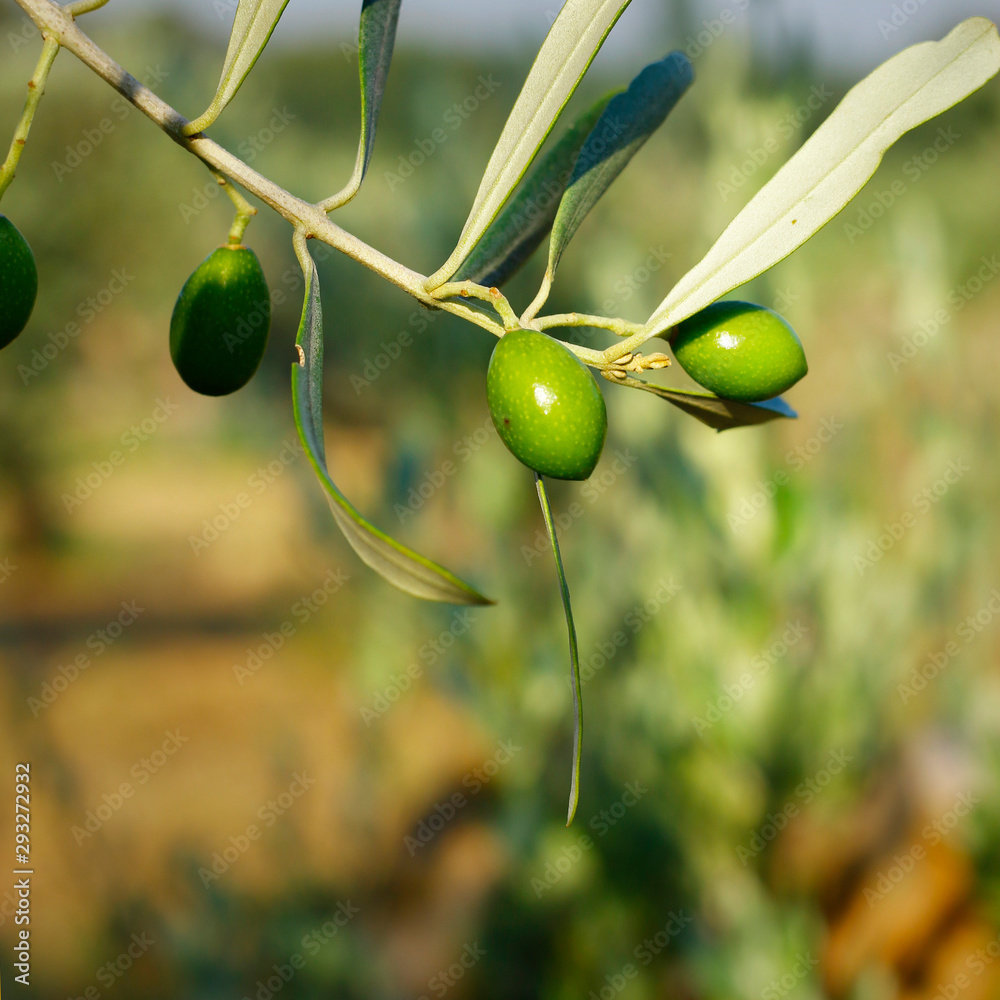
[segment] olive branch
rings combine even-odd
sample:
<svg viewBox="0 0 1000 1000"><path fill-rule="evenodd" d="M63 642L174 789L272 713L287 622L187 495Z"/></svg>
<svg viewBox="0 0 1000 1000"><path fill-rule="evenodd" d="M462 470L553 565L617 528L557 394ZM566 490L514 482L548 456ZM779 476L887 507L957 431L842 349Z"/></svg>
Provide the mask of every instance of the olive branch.
<svg viewBox="0 0 1000 1000"><path fill-rule="evenodd" d="M524 255L509 231L512 221L501 213L628 0L567 0L543 44L488 165L469 218L449 260L430 278L412 270L335 224L327 214L356 195L371 157L378 111L390 61L401 0L363 0L359 49L362 84L362 124L358 163L346 189L315 204L295 196L204 135L245 79L281 16L288 0L240 0L220 87L208 110L191 122L128 73L78 27L76 17L105 5L108 0L80 0L62 5L52 0L15 0L41 31L46 45L10 155L0 174L0 193L9 184L56 50L66 48L186 150L283 216L297 230L346 254L429 307L446 310L498 336L519 326L541 330L585 326L608 330L623 339L601 351L562 342L584 362L620 382L621 359L630 355L631 370L645 370L637 349L705 306L779 262L839 212L870 178L888 147L904 133L972 94L1000 69L1000 43L995 26L983 17L966 20L941 42L917 44L889 60L852 89L827 120L744 209L700 263L687 273L645 322L575 313L537 316L551 288L560 256L585 215L665 117L692 81L690 65L680 52L646 68L604 107L588 133L570 125L573 171L541 236L551 228L548 265L538 296L519 316L496 286L452 278L464 267L484 264L486 248L497 269L503 255ZM522 206L538 193L547 177L537 171L521 185ZM469 297L486 304L494 315L466 304Z"/></svg>
<svg viewBox="0 0 1000 1000"><path fill-rule="evenodd" d="M305 201L261 174L205 134L243 84L277 24L289 0L239 0L219 85L205 112L190 121L129 74L79 28L76 18L105 5L108 0L15 0L41 30L43 48L8 155L0 169L0 198L12 182L50 71L60 48L72 53L182 147L205 163L235 204L236 214L228 239L238 245L255 209L244 195L255 197L291 223L294 248L305 277L305 298L296 341L297 359L293 367L293 407L299 436L328 499L334 519L360 558L394 585L424 599L464 603L491 603L471 586L371 525L334 485L325 457L322 411L323 333L318 274L306 241L318 240L361 263L429 308L446 310L499 337L519 328L540 332L584 326L604 330L617 339L602 351L557 341L612 383L653 393L719 431L796 415L781 398L744 403L707 393L668 388L633 376L670 365L667 354L639 350L788 256L841 211L873 175L887 149L905 133L969 96L1000 71L1000 35L986 18L964 20L943 41L918 44L896 55L851 89L830 116L732 221L703 259L684 275L645 322L580 313L542 314L564 253L584 218L693 84L691 62L679 51L643 68L626 89L607 95L578 116L535 162L574 91L629 0L566 0L544 41L489 160L468 217L449 258L429 277L413 270L338 226L329 216L357 195L370 164L381 102L392 56L401 0L362 0L359 36L361 123L357 158L351 176L339 191L317 202ZM557 538L541 475L535 479L555 559L569 632L576 721L569 820L576 809L582 725L577 643ZM546 268L537 294L519 313L499 288L548 237Z"/></svg>

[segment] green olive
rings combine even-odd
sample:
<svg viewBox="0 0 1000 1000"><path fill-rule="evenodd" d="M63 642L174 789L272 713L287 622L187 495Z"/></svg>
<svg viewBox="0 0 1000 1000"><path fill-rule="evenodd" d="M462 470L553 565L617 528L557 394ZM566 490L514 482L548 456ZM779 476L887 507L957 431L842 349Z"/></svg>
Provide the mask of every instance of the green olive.
<svg viewBox="0 0 1000 1000"><path fill-rule="evenodd" d="M694 380L718 396L742 402L754 402L769 399L787 390L807 373L808 367L802 345L791 326L777 313L762 306L736 301L724 301L715 303L679 324L671 331L670 340L677 361Z"/></svg>
<svg viewBox="0 0 1000 1000"><path fill-rule="evenodd" d="M542 333L523 329L509 332L500 339L493 352L487 374L487 395L490 412L500 438L519 461L539 474L558 479L583 480L591 475L602 452L607 430L606 406L601 392L590 370L566 347Z"/></svg>
<svg viewBox="0 0 1000 1000"><path fill-rule="evenodd" d="M195 391L210 396L226 395L244 386L256 372L264 355L271 323L271 302L269 290L258 258L252 250L242 245L228 245L216 249L198 267L183 286L173 311L170 328L170 352L176 370L186 384Z"/></svg>
<svg viewBox="0 0 1000 1000"><path fill-rule="evenodd" d="M0 213L0 348L5 347L20 334L28 322L36 299L38 283L37 271L33 254L27 242L19 231L7 217Z"/></svg>

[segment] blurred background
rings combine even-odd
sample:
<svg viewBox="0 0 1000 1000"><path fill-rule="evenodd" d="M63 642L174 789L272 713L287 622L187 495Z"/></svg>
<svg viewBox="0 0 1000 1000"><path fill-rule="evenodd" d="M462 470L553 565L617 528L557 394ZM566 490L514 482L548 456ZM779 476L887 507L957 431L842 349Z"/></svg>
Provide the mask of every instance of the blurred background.
<svg viewBox="0 0 1000 1000"><path fill-rule="evenodd" d="M1000 295L1000 89L997 84L903 138L856 201L804 248L738 294L781 310L803 337L812 371L788 396L800 419L717 434L651 396L604 384L611 426L604 459L589 484L552 484L584 660L586 732L579 817L565 829L572 719L564 622L531 479L492 432L483 389L492 338L450 316L428 313L348 259L319 252L327 331L325 414L330 469L341 487L375 522L471 581L499 603L469 610L417 603L365 569L339 536L295 436L288 383L302 289L285 224L265 210L247 232L274 289L275 319L265 364L250 387L225 400L195 397L173 373L166 340L172 305L187 275L226 236L232 213L208 173L68 55L59 57L5 210L35 248L42 290L29 328L0 358L0 745L3 761L32 763L32 990L37 997L574 998L818 998L968 1000L1000 996L1000 469L996 455ZM822 5L731 2L732 24L717 32L721 7L629 11L618 28L628 39L594 65L570 107L579 108L673 47L689 50L698 83L588 219L564 258L551 307L644 319L750 197L820 123L856 78L908 42L937 37L968 12L1000 17L1000 5L853 3L834 19L801 15ZM492 47L400 33L372 168L362 193L336 220L425 274L447 257L545 26L535 11ZM264 173L311 200L338 189L354 164L358 53L346 18L310 35L290 30L269 50L212 133ZM208 103L222 58L224 10L214 28L149 5L121 22L112 3L86 29L136 76L189 116ZM39 41L8 0L0 6L0 134L13 130ZM0 881L3 986L12 989L13 887ZM529 302L541 273L537 258L508 288L515 306ZM0 798L3 830L13 829L13 782ZM464 38L493 30L462 8ZM605 334L578 330L581 342L603 347Z"/></svg>

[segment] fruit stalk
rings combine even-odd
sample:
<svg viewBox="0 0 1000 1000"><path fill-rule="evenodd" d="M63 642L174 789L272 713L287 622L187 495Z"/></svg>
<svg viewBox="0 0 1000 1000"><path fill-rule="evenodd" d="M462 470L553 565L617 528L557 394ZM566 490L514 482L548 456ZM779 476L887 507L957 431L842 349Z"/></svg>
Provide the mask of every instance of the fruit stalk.
<svg viewBox="0 0 1000 1000"><path fill-rule="evenodd" d="M257 214L257 209L251 205L223 174L216 170L211 170L214 176L232 202L237 211L228 235L228 243L235 246L241 244L246 230L252 217Z"/></svg>
<svg viewBox="0 0 1000 1000"><path fill-rule="evenodd" d="M630 322L624 319L572 312L573 313L552 314L538 318L532 322L533 327L543 331L554 328L579 327L588 327L608 330L622 337L633 335L643 329L642 324Z"/></svg>
<svg viewBox="0 0 1000 1000"><path fill-rule="evenodd" d="M548 497L543 477L535 472L536 487L555 562L568 631L574 706L574 732L571 783L568 806L567 827L572 823L578 806L579 790L579 777L581 757L583 727L582 704L582 688L580 676L578 645L569 592Z"/></svg>
<svg viewBox="0 0 1000 1000"><path fill-rule="evenodd" d="M58 39L44 34L44 42L41 54L33 75L28 84L24 108L13 137L7 157L0 169L0 199L13 181L19 160L24 147L51 68L60 47Z"/></svg>

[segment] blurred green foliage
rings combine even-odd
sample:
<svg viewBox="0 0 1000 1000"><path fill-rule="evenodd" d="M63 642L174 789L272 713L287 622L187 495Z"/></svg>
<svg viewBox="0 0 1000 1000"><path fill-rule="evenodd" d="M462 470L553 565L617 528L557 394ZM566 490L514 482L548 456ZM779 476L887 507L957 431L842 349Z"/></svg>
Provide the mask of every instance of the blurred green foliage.
<svg viewBox="0 0 1000 1000"><path fill-rule="evenodd" d="M4 759L31 759L35 770L36 968L39 996L281 997L714 998L930 996L997 934L1000 875L997 769L1000 716L998 565L997 362L1000 93L995 85L902 141L855 203L795 255L739 293L782 311L805 342L811 374L789 394L800 420L716 435L651 396L608 385L609 447L590 484L552 484L583 651L587 732L578 823L563 829L572 711L561 610L531 481L491 432L483 389L491 337L455 319L425 311L351 261L319 252L327 331L326 430L332 475L370 517L500 601L468 612L415 603L363 569L337 535L307 464L296 457L288 384L301 287L285 224L265 210L247 232L276 293L272 341L257 380L231 400L195 399L171 370L166 337L176 290L227 232L231 213L206 171L67 55L60 56L5 210L34 246L42 289L31 326L0 358L0 556L18 568L0 586ZM776 82L759 74L739 40L722 39L696 61L696 86L586 221L565 256L550 306L642 319L833 106L850 81L820 79L805 65ZM526 67L406 51L393 66L371 172L359 198L336 217L349 230L426 273L447 257ZM328 41L309 50L267 52L212 135L289 189L316 200L339 188L354 162L357 54ZM170 20L95 34L111 53L183 113L194 114L213 90L219 54ZM0 19L0 135L12 130L36 51L8 46L21 21ZM959 813L943 854L920 858L877 900L866 894L902 855L933 846L924 826ZM508 290L516 306L529 302L543 266L540 254ZM144 610L119 640L97 637L129 600ZM154 770L141 764L176 729L188 740ZM619 80L587 78L572 106L581 108ZM987 997L999 988L988 968L961 995ZM487 100L466 103L481 75L499 83ZM156 944L113 967L143 932ZM43 695L81 654L89 666ZM301 773L316 781L298 796L288 790ZM123 781L135 794L110 808Z"/></svg>

